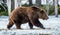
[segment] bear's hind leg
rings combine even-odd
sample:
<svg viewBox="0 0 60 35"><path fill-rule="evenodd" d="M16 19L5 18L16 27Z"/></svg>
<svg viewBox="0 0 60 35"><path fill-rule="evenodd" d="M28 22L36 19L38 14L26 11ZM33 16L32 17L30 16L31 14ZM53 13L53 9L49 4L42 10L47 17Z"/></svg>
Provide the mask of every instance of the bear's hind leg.
<svg viewBox="0 0 60 35"><path fill-rule="evenodd" d="M9 25L8 23L7 27L9 29L15 24L13 22L9 21Z"/></svg>

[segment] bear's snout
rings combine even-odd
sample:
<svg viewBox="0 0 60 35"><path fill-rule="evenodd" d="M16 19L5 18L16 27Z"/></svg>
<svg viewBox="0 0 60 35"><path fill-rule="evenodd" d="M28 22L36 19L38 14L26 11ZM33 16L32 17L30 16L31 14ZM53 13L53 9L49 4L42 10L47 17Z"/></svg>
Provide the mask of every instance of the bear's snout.
<svg viewBox="0 0 60 35"><path fill-rule="evenodd" d="M48 17L44 18L42 19L45 20L49 19L49 17Z"/></svg>
<svg viewBox="0 0 60 35"><path fill-rule="evenodd" d="M50 18L48 17L47 17L46 20Z"/></svg>

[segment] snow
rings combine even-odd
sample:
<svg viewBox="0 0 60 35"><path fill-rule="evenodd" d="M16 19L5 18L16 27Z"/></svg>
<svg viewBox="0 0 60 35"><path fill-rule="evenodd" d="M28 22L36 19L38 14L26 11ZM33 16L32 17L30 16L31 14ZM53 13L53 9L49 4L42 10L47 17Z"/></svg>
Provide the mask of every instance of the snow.
<svg viewBox="0 0 60 35"><path fill-rule="evenodd" d="M7 27L8 21L9 23L8 16L0 16L0 35L40 35L38 34L42 35L46 34L44 35L60 35L60 14L59 17L51 16L50 15L48 20L44 20L40 19L39 20L44 26L46 29L42 29L38 27L34 26L33 28L35 29L30 29L28 25L28 23L24 24L21 25L22 29L16 29L16 28L15 24L11 29L12 30L8 30Z"/></svg>

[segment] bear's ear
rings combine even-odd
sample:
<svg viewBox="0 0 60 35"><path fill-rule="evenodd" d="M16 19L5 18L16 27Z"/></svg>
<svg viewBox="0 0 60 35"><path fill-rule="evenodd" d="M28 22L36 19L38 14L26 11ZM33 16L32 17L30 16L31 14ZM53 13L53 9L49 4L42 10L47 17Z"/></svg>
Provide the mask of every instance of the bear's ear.
<svg viewBox="0 0 60 35"><path fill-rule="evenodd" d="M33 11L34 10L38 10L39 8L35 6L32 6Z"/></svg>
<svg viewBox="0 0 60 35"><path fill-rule="evenodd" d="M43 13L44 11L45 10L41 9L40 13Z"/></svg>
<svg viewBox="0 0 60 35"><path fill-rule="evenodd" d="M43 9L41 9L40 13L45 13L47 12Z"/></svg>

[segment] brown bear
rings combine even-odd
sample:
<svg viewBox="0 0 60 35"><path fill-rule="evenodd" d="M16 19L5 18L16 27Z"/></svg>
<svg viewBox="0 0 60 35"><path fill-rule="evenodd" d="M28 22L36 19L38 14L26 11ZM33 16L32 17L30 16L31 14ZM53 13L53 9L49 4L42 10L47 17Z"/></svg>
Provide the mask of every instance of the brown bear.
<svg viewBox="0 0 60 35"><path fill-rule="evenodd" d="M38 19L40 18L41 19L46 19L44 20L48 19L48 17L46 13L46 11L34 6L30 7L18 7L12 11L9 17L9 24L7 26L8 30L9 29L15 24L17 29L20 29L21 28L21 24L23 24L28 22L28 23L30 27L30 29L33 29L33 25L39 27L43 29L45 29L45 28L40 22Z"/></svg>

